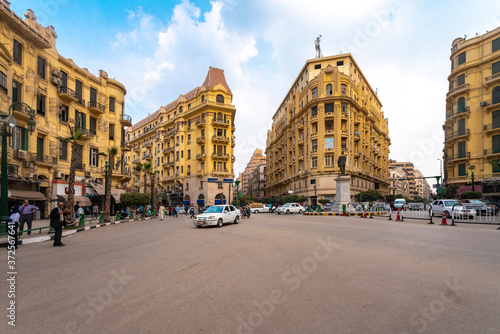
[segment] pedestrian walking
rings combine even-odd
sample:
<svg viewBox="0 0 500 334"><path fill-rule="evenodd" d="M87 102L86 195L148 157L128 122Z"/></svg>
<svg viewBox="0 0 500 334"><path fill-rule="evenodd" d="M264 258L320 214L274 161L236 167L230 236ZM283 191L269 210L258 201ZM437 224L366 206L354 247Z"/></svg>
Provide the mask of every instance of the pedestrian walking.
<svg viewBox="0 0 500 334"><path fill-rule="evenodd" d="M159 210L159 215L161 220L163 221L165 212L165 208L162 203L161 205L160 203Z"/></svg>
<svg viewBox="0 0 500 334"><path fill-rule="evenodd" d="M194 206L191 206L190 211L189 209L190 213L190 218L195 218L195 210Z"/></svg>
<svg viewBox="0 0 500 334"><path fill-rule="evenodd" d="M14 238L14 248L17 249L18 241L18 231L20 215L19 215L17 207L13 206L10 210L10 214L11 214L7 220L6 219L7 227L7 232L8 236Z"/></svg>
<svg viewBox="0 0 500 334"><path fill-rule="evenodd" d="M173 210L172 206L169 206L168 212L169 210L169 216L171 217L172 216L172 212Z"/></svg>
<svg viewBox="0 0 500 334"><path fill-rule="evenodd" d="M20 216L19 223L20 231L24 231L24 224L27 223L28 230L31 230L32 228L33 213L39 210L39 208L33 205L30 205L28 200L25 200L22 206L19 207L19 212ZM31 236L31 231L28 231L27 234ZM22 233L19 234L22 235Z"/></svg>
<svg viewBox="0 0 500 334"><path fill-rule="evenodd" d="M97 204L94 204L93 208L92 209L92 216L95 220L96 219L98 218L99 210Z"/></svg>
<svg viewBox="0 0 500 334"><path fill-rule="evenodd" d="M59 202L57 207L51 210L50 217L50 226L54 228L55 232L54 237L54 241L53 245L54 247L58 246L62 246L66 245L61 242L62 232L62 228L65 224L64 217L64 204L63 202Z"/></svg>
<svg viewBox="0 0 500 334"><path fill-rule="evenodd" d="M178 206L176 206L175 209L175 217L178 218L179 210L180 212L180 207Z"/></svg>

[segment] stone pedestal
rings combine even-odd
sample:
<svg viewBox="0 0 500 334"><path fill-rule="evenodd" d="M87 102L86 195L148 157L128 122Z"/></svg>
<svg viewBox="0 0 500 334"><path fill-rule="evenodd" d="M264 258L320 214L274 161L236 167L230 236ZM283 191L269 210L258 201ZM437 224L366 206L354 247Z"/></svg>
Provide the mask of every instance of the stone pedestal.
<svg viewBox="0 0 500 334"><path fill-rule="evenodd" d="M337 212L342 212L343 208L343 205L347 205L350 201L350 186L351 176L347 175L340 175L335 179L336 183L336 197L334 206L332 207L332 211Z"/></svg>

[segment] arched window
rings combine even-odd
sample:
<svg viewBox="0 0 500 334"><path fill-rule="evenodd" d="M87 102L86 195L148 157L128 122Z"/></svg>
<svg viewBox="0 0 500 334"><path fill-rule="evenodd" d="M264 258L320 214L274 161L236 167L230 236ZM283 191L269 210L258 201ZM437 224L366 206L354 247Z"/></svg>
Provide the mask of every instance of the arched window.
<svg viewBox="0 0 500 334"><path fill-rule="evenodd" d="M499 103L500 103L500 86L496 86L492 91L492 105Z"/></svg>
<svg viewBox="0 0 500 334"><path fill-rule="evenodd" d="M220 112L218 113L217 114L217 119L219 120L223 120L223 116L221 112Z"/></svg>
<svg viewBox="0 0 500 334"><path fill-rule="evenodd" d="M205 199L203 194L201 194L198 196L198 200L204 200Z"/></svg>
<svg viewBox="0 0 500 334"><path fill-rule="evenodd" d="M465 103L465 99L466 98L462 97L458 99L457 104L457 112L460 113L465 111L466 109Z"/></svg>
<svg viewBox="0 0 500 334"><path fill-rule="evenodd" d="M216 97L216 102L219 103L224 103L224 96L223 96L220 94L219 93Z"/></svg>
<svg viewBox="0 0 500 334"><path fill-rule="evenodd" d="M326 95L332 95L332 85L330 84L329 83L326 87Z"/></svg>

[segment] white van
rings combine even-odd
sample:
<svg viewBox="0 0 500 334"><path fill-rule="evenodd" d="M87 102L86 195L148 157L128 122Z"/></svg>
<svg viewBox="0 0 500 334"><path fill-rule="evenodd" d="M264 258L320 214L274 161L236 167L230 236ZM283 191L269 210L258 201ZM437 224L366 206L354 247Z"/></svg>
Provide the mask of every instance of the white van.
<svg viewBox="0 0 500 334"><path fill-rule="evenodd" d="M406 204L406 200L403 198L399 198L394 201L394 208L398 210L402 209Z"/></svg>

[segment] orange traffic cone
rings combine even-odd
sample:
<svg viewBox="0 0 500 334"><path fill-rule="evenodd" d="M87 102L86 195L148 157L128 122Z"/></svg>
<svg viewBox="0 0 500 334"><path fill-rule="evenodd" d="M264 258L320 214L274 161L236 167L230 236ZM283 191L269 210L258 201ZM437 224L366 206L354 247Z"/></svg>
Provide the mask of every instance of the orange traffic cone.
<svg viewBox="0 0 500 334"><path fill-rule="evenodd" d="M397 221L401 221L400 211L398 209L397 214L396 222Z"/></svg>
<svg viewBox="0 0 500 334"><path fill-rule="evenodd" d="M445 215L444 213L442 217L442 221L441 225L448 225L447 222L447 220Z"/></svg>

